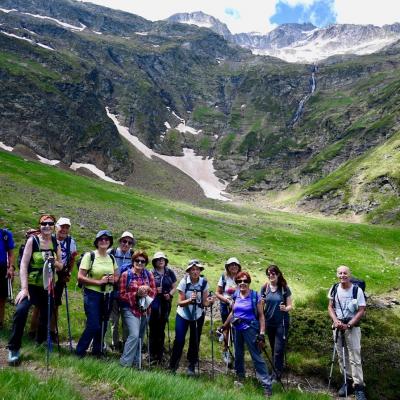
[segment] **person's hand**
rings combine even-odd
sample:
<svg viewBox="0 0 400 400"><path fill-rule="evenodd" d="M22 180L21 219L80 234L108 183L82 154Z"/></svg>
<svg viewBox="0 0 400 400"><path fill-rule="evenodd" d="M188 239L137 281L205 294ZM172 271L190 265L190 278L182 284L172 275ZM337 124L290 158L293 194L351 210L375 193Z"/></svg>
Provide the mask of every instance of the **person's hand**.
<svg viewBox="0 0 400 400"><path fill-rule="evenodd" d="M281 305L280 306L279 305L280 311L284 312L288 311L286 309L286 307L283 302L279 304Z"/></svg>
<svg viewBox="0 0 400 400"><path fill-rule="evenodd" d="M192 304L196 303L197 299L197 292L192 292L191 295L190 299Z"/></svg>
<svg viewBox="0 0 400 400"><path fill-rule="evenodd" d="M143 285L139 287L137 293L139 297L143 297L147 296L148 291L149 287L147 285Z"/></svg>
<svg viewBox="0 0 400 400"><path fill-rule="evenodd" d="M107 285L109 282L110 284L109 277L108 275L103 275L103 277L99 280L99 284L100 286Z"/></svg>
<svg viewBox="0 0 400 400"><path fill-rule="evenodd" d="M344 328L344 326L342 322L338 320L334 321L334 325L333 323L335 329L343 330Z"/></svg>
<svg viewBox="0 0 400 400"><path fill-rule="evenodd" d="M256 343L257 347L260 352L265 348L265 335L260 333L260 334L257 335L256 339Z"/></svg>
<svg viewBox="0 0 400 400"><path fill-rule="evenodd" d="M15 299L15 305L16 305L23 301L24 298L27 297L29 301L30 297L29 294L28 289L21 289L19 293L17 295Z"/></svg>
<svg viewBox="0 0 400 400"><path fill-rule="evenodd" d="M13 280L15 275L15 271L14 267L11 266L7 269L6 278Z"/></svg>
<svg viewBox="0 0 400 400"><path fill-rule="evenodd" d="M217 298L213 295L208 297L207 296L207 301L209 305L209 306L213 305L216 299Z"/></svg>
<svg viewBox="0 0 400 400"><path fill-rule="evenodd" d="M173 297L169 294L171 293L165 293L164 296L165 300L170 301L172 298Z"/></svg>

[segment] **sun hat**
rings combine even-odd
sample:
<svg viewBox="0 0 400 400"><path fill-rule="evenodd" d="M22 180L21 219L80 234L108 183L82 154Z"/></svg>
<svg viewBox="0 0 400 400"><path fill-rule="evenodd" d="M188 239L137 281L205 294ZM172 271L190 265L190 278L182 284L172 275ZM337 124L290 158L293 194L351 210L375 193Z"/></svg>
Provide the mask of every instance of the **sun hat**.
<svg viewBox="0 0 400 400"><path fill-rule="evenodd" d="M100 237L106 236L110 239L110 243L108 248L112 247L113 241L113 237L110 231L106 230L100 230L96 235L94 242L94 245L97 249L98 240L99 242Z"/></svg>
<svg viewBox="0 0 400 400"><path fill-rule="evenodd" d="M71 223L69 218L64 217L60 217L56 223L57 226L67 225L71 226Z"/></svg>
<svg viewBox="0 0 400 400"><path fill-rule="evenodd" d="M188 265L185 271L185 272L189 272L191 268L191 267L195 266L199 267L201 271L205 269L204 268L201 264L197 259L193 259L188 262Z"/></svg>
<svg viewBox="0 0 400 400"><path fill-rule="evenodd" d="M128 237L132 239L133 243L132 245L135 246L136 242L136 240L131 232L127 231L123 232L118 240L119 243L123 238Z"/></svg>
<svg viewBox="0 0 400 400"><path fill-rule="evenodd" d="M156 261L159 259L163 258L165 261L166 265L167 265L169 261L168 259L163 252L160 251L155 253L152 259L152 263L153 267L155 267Z"/></svg>
<svg viewBox="0 0 400 400"><path fill-rule="evenodd" d="M229 265L234 263L238 265L240 269L241 267L241 265L239 261L236 257L230 257L225 263L225 268L227 269Z"/></svg>

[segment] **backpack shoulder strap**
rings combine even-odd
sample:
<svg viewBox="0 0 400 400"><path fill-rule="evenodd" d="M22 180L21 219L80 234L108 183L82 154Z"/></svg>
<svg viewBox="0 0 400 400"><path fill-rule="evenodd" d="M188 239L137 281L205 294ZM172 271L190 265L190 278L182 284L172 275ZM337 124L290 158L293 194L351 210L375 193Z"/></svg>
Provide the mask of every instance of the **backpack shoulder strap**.
<svg viewBox="0 0 400 400"><path fill-rule="evenodd" d="M258 318L257 301L258 299L257 292L253 290L251 290L251 300L252 304L253 312L256 318L257 320Z"/></svg>
<svg viewBox="0 0 400 400"><path fill-rule="evenodd" d="M208 282L207 283L207 279L203 277L203 279L201 287L201 294L203 294L203 290L204 291L206 287Z"/></svg>
<svg viewBox="0 0 400 400"><path fill-rule="evenodd" d="M87 272L88 277L89 275L90 274L93 267L94 262L95 258L95 253L94 251L90 251L90 263L89 268Z"/></svg>
<svg viewBox="0 0 400 400"><path fill-rule="evenodd" d="M335 308L335 299L337 292L337 290L339 283L335 283L331 288L330 291L332 298L333 307Z"/></svg>
<svg viewBox="0 0 400 400"><path fill-rule="evenodd" d="M357 299L358 292L359 286L355 283L353 283L353 290L352 288L353 299Z"/></svg>
<svg viewBox="0 0 400 400"><path fill-rule="evenodd" d="M108 254L114 256L115 258L116 252L116 248L111 248L111 249Z"/></svg>
<svg viewBox="0 0 400 400"><path fill-rule="evenodd" d="M55 235L52 235L51 238L53 247L53 251L56 255L57 252L57 249L59 245L58 243Z"/></svg>
<svg viewBox="0 0 400 400"><path fill-rule="evenodd" d="M263 285L261 289L261 296L263 297L267 295L270 291L270 287L269 283L267 283Z"/></svg>
<svg viewBox="0 0 400 400"><path fill-rule="evenodd" d="M113 264L113 268L114 267L116 262L115 257L114 255L110 253L109 255L112 260Z"/></svg>
<svg viewBox="0 0 400 400"><path fill-rule="evenodd" d="M222 284L222 292L225 292L226 282L225 272L224 274L223 272L221 276Z"/></svg>

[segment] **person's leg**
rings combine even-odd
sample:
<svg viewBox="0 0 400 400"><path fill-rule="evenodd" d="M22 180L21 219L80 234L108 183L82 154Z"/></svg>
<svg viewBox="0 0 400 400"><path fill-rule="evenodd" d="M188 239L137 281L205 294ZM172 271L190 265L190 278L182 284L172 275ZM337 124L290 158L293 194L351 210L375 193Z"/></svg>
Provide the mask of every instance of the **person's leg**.
<svg viewBox="0 0 400 400"><path fill-rule="evenodd" d="M275 369L278 376L277 377L278 381L281 378L284 367L284 358L286 341L287 333L287 328L280 324L276 329L274 350L273 359Z"/></svg>
<svg viewBox="0 0 400 400"><path fill-rule="evenodd" d="M139 354L139 338L141 325L140 318L136 317L129 309L122 309L122 317L126 326L128 330L128 336L126 341L124 347L123 353L120 358L120 364L125 367L131 367L135 361L137 366L138 362L138 358L142 355Z"/></svg>
<svg viewBox="0 0 400 400"><path fill-rule="evenodd" d="M169 366L171 370L175 371L178 369L184 346L185 342L185 337L189 326L189 322L177 314L175 324L175 337L171 356Z"/></svg>
<svg viewBox="0 0 400 400"><path fill-rule="evenodd" d="M38 329L39 323L39 318L40 314L39 307L38 308L35 304L32 309L30 324L30 326L28 334L31 339L33 339L36 337Z"/></svg>
<svg viewBox="0 0 400 400"><path fill-rule="evenodd" d="M101 302L100 302L102 294L88 289L84 289L84 304L85 314L87 319L85 328L79 340L77 345L76 350L77 355L81 357L85 355L88 348L89 348L90 343L94 338L96 334L100 336L101 332L101 316L100 311ZM96 351L100 351L99 347ZM93 353L95 350L93 347Z"/></svg>
<svg viewBox="0 0 400 400"><path fill-rule="evenodd" d="M62 303L62 297L64 289L64 283L61 277L59 276L59 280L55 283L54 288L54 307L51 319L51 331L53 334L58 334L57 330L58 326L58 321L59 307Z"/></svg>
<svg viewBox="0 0 400 400"><path fill-rule="evenodd" d="M119 303L117 299L114 299L112 303L112 307L110 317L111 341L111 345L114 350L118 349L119 343L119 326L120 314Z"/></svg>
<svg viewBox="0 0 400 400"><path fill-rule="evenodd" d="M54 300L52 296L50 296L50 307L48 302L49 302L48 292L43 289L44 288L34 287L37 292L37 298L38 300L36 304L39 309L39 323L36 338L37 345L43 343L47 338L47 334L48 324L51 323L51 316L53 311L54 305ZM50 308L50 321L48 321L48 316L49 306Z"/></svg>
<svg viewBox="0 0 400 400"><path fill-rule="evenodd" d="M24 298L16 307L16 309L13 318L12 332L8 344L8 349L12 351L18 351L21 347L21 343L24 329L27 319L28 313L32 303L28 298Z"/></svg>
<svg viewBox="0 0 400 400"><path fill-rule="evenodd" d="M362 368L361 355L361 331L360 327L354 327L350 330L346 331L346 345L348 349L349 359L349 370L353 379L354 385L364 386L363 372Z"/></svg>
<svg viewBox="0 0 400 400"><path fill-rule="evenodd" d="M4 325L5 308L6 300L8 296L8 280L6 275L7 273L7 265L5 264L0 264L0 329L2 329Z"/></svg>
<svg viewBox="0 0 400 400"><path fill-rule="evenodd" d="M260 382L267 394L272 394L272 381L270 376L268 370L266 363L259 350L256 343L257 330L251 327L243 331L244 340L249 351L256 371L256 377Z"/></svg>
<svg viewBox="0 0 400 400"><path fill-rule="evenodd" d="M196 321L190 321L190 333L189 346L187 355L187 359L189 363L189 368L194 370L195 365L199 362L199 354L200 340L203 326L204 322L204 314Z"/></svg>
<svg viewBox="0 0 400 400"><path fill-rule="evenodd" d="M160 350L160 341L159 336L160 338L161 324L161 316L159 310L155 310L153 309L150 316L149 321L149 343L151 355L151 360L159 360Z"/></svg>
<svg viewBox="0 0 400 400"><path fill-rule="evenodd" d="M235 359L234 364L236 373L239 378L242 379L245 377L244 354L244 339L243 332L245 331L234 329L234 335Z"/></svg>

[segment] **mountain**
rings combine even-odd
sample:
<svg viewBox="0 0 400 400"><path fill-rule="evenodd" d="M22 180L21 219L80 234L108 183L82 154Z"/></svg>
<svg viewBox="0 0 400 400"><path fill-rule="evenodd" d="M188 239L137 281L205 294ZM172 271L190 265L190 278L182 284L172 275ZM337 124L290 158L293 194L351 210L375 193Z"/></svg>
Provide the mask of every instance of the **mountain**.
<svg viewBox="0 0 400 400"><path fill-rule="evenodd" d="M2 0L0 7L0 145L28 154L28 150L51 162L76 169L89 168L92 173L149 191L156 190L173 198L200 199L198 182L207 196L220 197L222 189L232 194L284 193L291 205L328 214L344 213L366 215L373 221L395 221L398 216L399 165L396 161L396 136L399 130L400 45L396 42L373 54L336 56L314 65L285 62L273 57L255 55L211 30L191 25L164 21L152 22L130 14L72 0ZM311 26L283 26L281 33L274 32L283 46L303 31L314 32ZM379 168L370 169L355 187L354 182L360 175L356 164L369 159L368 167L379 161Z"/></svg>
<svg viewBox="0 0 400 400"><path fill-rule="evenodd" d="M400 23L380 27L369 25L336 24L323 28L318 28L310 23L296 24L297 23L282 24L267 34L249 33L232 34L225 25L215 18L200 12L184 13L175 14L166 20L206 27L221 35L228 40L250 50L255 54L273 56L289 62L314 63L338 54L354 54L361 55L373 53L400 39Z"/></svg>

